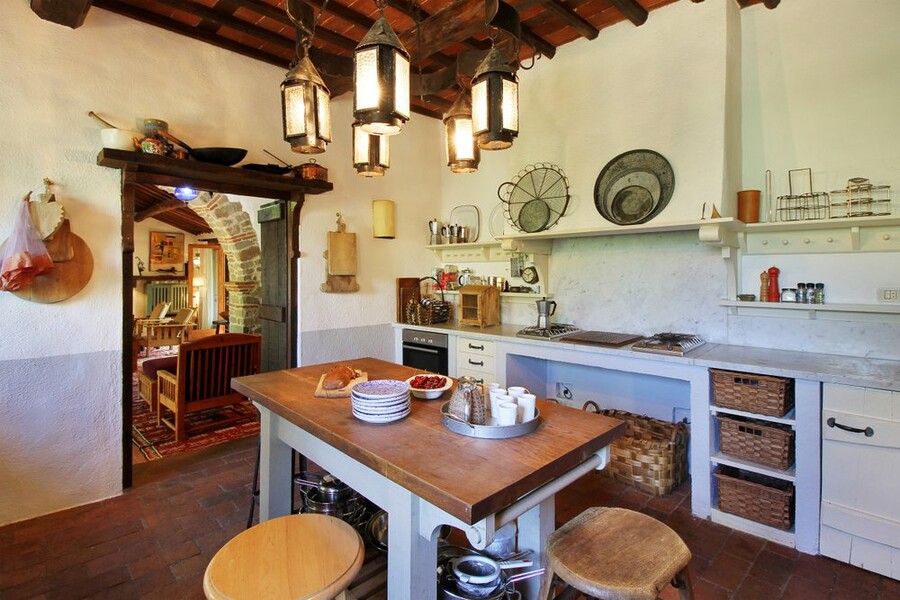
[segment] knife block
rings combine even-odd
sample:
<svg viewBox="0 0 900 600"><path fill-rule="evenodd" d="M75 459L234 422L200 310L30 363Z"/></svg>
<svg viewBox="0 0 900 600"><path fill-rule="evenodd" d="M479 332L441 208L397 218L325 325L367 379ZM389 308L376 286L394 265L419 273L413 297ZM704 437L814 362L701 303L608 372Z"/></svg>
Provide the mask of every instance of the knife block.
<svg viewBox="0 0 900 600"><path fill-rule="evenodd" d="M483 285L468 285L459 288L459 321L461 325L468 325L477 326L482 328L500 324L500 292L496 287Z"/></svg>

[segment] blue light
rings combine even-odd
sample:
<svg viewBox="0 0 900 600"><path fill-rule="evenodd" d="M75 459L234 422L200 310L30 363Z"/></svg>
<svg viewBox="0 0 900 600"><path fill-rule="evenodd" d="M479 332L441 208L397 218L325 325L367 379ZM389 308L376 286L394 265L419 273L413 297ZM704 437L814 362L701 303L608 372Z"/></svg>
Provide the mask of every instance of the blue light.
<svg viewBox="0 0 900 600"><path fill-rule="evenodd" d="M175 189L174 194L177 199L187 202L197 198L199 193L196 189L186 186L180 186Z"/></svg>

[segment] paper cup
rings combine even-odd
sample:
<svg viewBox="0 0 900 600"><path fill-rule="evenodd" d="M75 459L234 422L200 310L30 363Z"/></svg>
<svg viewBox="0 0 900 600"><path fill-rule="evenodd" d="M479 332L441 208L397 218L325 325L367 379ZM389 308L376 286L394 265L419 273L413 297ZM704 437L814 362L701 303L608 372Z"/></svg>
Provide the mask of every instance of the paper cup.
<svg viewBox="0 0 900 600"><path fill-rule="evenodd" d="M524 393L525 394L530 393L528 388L517 386L507 388L509 395L516 396Z"/></svg>
<svg viewBox="0 0 900 600"><path fill-rule="evenodd" d="M536 407L536 396L532 394L521 394L517 397L516 401L518 408L518 415L520 423L524 423L534 419Z"/></svg>
<svg viewBox="0 0 900 600"><path fill-rule="evenodd" d="M512 402L501 402L498 406L498 413L496 417L497 425L504 426L514 425L516 422L518 410L518 405Z"/></svg>
<svg viewBox="0 0 900 600"><path fill-rule="evenodd" d="M496 417L498 413L498 406L500 402L515 402L514 397L507 395L507 390L502 388L491 389L489 393L491 416Z"/></svg>

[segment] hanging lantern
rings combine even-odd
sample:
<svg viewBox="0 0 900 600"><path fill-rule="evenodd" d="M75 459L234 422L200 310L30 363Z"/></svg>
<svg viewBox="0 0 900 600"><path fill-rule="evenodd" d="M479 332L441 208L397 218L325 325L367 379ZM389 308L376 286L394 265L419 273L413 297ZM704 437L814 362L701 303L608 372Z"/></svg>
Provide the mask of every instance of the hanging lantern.
<svg viewBox="0 0 900 600"><path fill-rule="evenodd" d="M386 170L390 165L389 147L388 138L384 136L371 135L364 131L360 123L354 123L352 127L353 135L353 162L358 174L367 177L383 176Z"/></svg>
<svg viewBox="0 0 900 600"><path fill-rule="evenodd" d="M486 150L495 150L509 148L518 134L518 82L515 72L503 58L501 51L493 46L476 71L472 81L472 114L474 131L479 148Z"/></svg>
<svg viewBox="0 0 900 600"><path fill-rule="evenodd" d="M468 91L463 90L451 107L444 119L447 144L448 165L452 173L469 173L477 171L480 158L480 150L474 139L472 116L472 109Z"/></svg>
<svg viewBox="0 0 900 600"><path fill-rule="evenodd" d="M354 52L354 117L368 133L389 136L397 134L410 117L409 76L409 55L387 21L382 14L356 48Z"/></svg>
<svg viewBox="0 0 900 600"><path fill-rule="evenodd" d="M290 143L292 151L307 154L316 154L324 152L327 145L331 140L330 98L329 91L308 56L303 49L303 55L286 75L281 87L282 98L283 138Z"/></svg>

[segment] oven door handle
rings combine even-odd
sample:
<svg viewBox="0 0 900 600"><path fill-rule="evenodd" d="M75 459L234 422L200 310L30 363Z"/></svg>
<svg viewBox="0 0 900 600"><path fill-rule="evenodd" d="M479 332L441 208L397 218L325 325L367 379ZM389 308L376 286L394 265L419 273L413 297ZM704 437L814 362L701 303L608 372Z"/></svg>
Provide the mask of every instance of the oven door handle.
<svg viewBox="0 0 900 600"><path fill-rule="evenodd" d="M418 351L436 355L440 354L439 350L419 346L415 346L404 344L401 347L405 350Z"/></svg>

